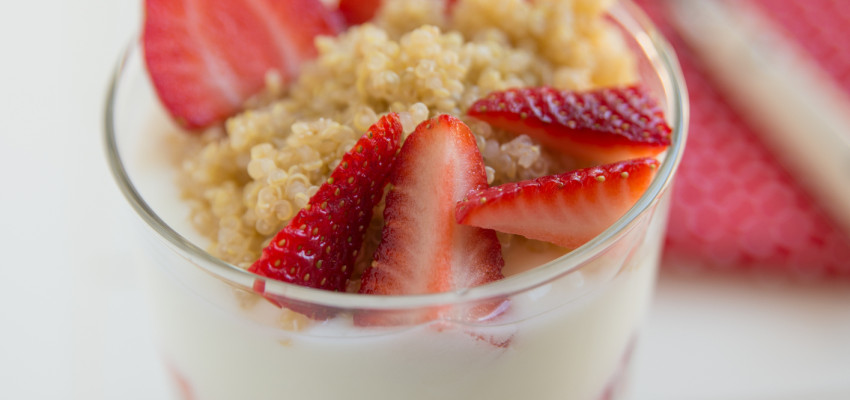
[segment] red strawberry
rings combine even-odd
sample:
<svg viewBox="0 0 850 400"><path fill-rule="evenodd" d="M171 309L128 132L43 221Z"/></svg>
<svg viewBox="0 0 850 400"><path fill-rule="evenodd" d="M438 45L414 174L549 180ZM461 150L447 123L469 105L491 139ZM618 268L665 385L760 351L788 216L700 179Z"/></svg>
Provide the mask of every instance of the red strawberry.
<svg viewBox="0 0 850 400"><path fill-rule="evenodd" d="M442 292L482 285L502 278L501 270L504 264L499 243L493 230L460 225L455 222L455 205L469 190L486 188L487 184L483 161L469 128L459 120L446 114L437 118L425 121L406 139L390 177L392 188L386 196L382 240L376 252L374 262L363 274L360 293L380 295L420 294ZM433 309L415 316L411 313L392 315L357 314L357 322L361 324L401 324L433 319L445 314L448 309ZM472 310L452 310L469 318L480 319L495 314L494 309L498 304L487 303Z"/></svg>
<svg viewBox="0 0 850 400"><path fill-rule="evenodd" d="M178 123L189 129L201 128L217 123L238 111L246 99L262 89L266 72L273 70L280 72L285 82L291 80L297 75L300 65L317 54L312 41L317 35L334 35L340 28L338 17L323 6L319 0L258 0L249 2L234 0L146 0L143 42L147 68L160 99Z"/></svg>
<svg viewBox="0 0 850 400"><path fill-rule="evenodd" d="M470 193L467 198L457 204L457 221L464 224L520 235L533 239L545 241L567 248L575 248L585 243L605 230L632 207L650 184L659 163L649 157L593 167L551 176L478 190Z"/></svg>
<svg viewBox="0 0 850 400"><path fill-rule="evenodd" d="M326 290L343 291L352 272L356 255L360 249L365 231L372 217L373 207L381 200L388 175L399 147L402 129L398 116L390 113L377 122L355 145L343 158L328 180L309 201L308 205L297 214L288 225L277 234L263 251L261 257L248 270L256 274L286 282Z"/></svg>
<svg viewBox="0 0 850 400"><path fill-rule="evenodd" d="M469 115L485 121L493 126L518 134L526 134L545 145L563 153L594 164L609 163L631 158L655 156L669 146L671 129L665 120L661 109L641 86L619 88L608 88L585 92L560 91L547 87L515 89L493 93L473 104L468 111Z"/></svg>
<svg viewBox="0 0 850 400"><path fill-rule="evenodd" d="M350 25L357 25L371 20L375 15L383 0L340 0L338 7L339 10L346 22Z"/></svg>
<svg viewBox="0 0 850 400"><path fill-rule="evenodd" d="M381 5L382 0L340 0L339 3L338 8L345 21L350 25L357 25L371 20L376 14ZM447 14L456 1L457 0L446 0L446 10Z"/></svg>

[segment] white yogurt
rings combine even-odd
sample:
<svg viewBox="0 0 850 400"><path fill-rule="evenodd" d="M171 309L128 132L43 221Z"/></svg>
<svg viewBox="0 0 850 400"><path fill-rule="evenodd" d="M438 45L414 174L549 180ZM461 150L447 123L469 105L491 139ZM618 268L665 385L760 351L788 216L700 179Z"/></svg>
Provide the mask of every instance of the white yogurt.
<svg viewBox="0 0 850 400"><path fill-rule="evenodd" d="M508 325L485 327L454 326L441 330L432 324L385 333L378 329L353 326L349 317L341 316L323 324L314 324L299 332L278 328L282 311L262 299L245 310L236 295L204 271L195 271L178 279L156 262L146 266L162 350L167 363L187 381L197 399L269 398L322 399L598 399L619 368L646 308L655 276L655 255L648 255L642 264L621 273L612 282L543 315ZM578 277L562 282L546 285L513 299L508 314L518 314L561 298L560 290L581 290L584 285ZM232 302L229 307L211 303L209 296L217 296L215 302ZM197 279L188 285L179 281L193 275Z"/></svg>

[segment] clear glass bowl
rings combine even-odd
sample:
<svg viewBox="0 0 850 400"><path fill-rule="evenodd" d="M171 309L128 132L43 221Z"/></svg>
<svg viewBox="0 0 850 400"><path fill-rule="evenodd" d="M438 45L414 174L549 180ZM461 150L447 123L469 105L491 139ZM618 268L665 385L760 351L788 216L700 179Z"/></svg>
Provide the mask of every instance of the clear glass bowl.
<svg viewBox="0 0 850 400"><path fill-rule="evenodd" d="M673 143L664 157L655 180L636 205L610 228L585 245L556 260L492 284L454 292L409 296L369 296L321 291L264 279L213 257L198 244L204 242L188 224L188 207L180 202L165 141L160 132L173 131L148 82L139 45L130 46L115 71L106 107L106 146L111 170L133 210L136 258L146 273L161 353L174 378L175 394L187 399L277 398L318 399L478 398L497 399L613 399L622 396L629 356L653 290L668 212L669 190L685 144L688 113L687 95L680 69L668 44L635 5L621 1L610 14L636 52L642 81L662 103L673 130ZM434 307L455 309L451 317L415 326L359 327L352 324L351 315L358 312L415 313ZM511 308L496 321L479 322L463 319L464 308L509 299ZM287 304L337 317L318 323L262 300L251 288L261 281L267 294L286 299Z"/></svg>

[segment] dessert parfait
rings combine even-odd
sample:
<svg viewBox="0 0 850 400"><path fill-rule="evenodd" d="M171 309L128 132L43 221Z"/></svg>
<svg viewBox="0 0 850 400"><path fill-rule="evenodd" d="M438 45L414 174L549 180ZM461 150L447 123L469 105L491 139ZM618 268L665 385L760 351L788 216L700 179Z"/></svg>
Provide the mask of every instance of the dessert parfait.
<svg viewBox="0 0 850 400"><path fill-rule="evenodd" d="M630 4L580 0L402 0L321 2L317 0L196 1L146 0L141 47L132 47L116 76L107 111L107 146L119 185L146 224L138 257L148 278L163 358L183 399L277 398L610 399L619 395L631 350L653 286L667 208L665 192L681 153L685 111L680 76L668 50Z"/></svg>

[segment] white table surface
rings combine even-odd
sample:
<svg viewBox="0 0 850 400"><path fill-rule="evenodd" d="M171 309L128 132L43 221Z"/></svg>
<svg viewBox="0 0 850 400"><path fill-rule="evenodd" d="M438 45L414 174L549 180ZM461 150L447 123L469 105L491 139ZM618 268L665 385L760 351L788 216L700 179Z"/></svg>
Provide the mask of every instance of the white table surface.
<svg viewBox="0 0 850 400"><path fill-rule="evenodd" d="M0 115L4 124L0 139L0 247L7 261L0 270L0 399L165 399L166 382L151 336L144 305L131 260L127 259L129 243L122 240L122 218L127 209L107 170L101 146L103 101L109 73L121 50L138 27L139 7L135 0L0 1ZM721 399L725 400L850 399L850 284L760 282L748 277L705 274L684 275L665 271L637 353L633 400Z"/></svg>

